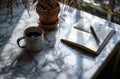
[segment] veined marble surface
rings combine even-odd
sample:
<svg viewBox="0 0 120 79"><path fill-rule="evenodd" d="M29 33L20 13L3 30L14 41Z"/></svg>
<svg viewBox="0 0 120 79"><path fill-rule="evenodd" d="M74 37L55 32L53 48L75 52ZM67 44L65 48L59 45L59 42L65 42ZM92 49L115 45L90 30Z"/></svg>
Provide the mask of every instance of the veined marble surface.
<svg viewBox="0 0 120 79"><path fill-rule="evenodd" d="M105 20L89 14L81 11L79 11L73 8L62 6L61 9L60 15L59 17L60 21L57 28L53 31L46 33L45 38L45 45L43 49L39 52L37 53L31 52L27 52L23 49L19 48L16 42L16 41L19 37L23 36L23 33L26 28L32 26L38 26L37 22L38 16L35 11L35 7L31 7L30 12L30 16L29 16L27 11L23 8L16 8L15 7L12 22L11 24L9 19L5 22L3 21L5 17L5 9L0 11L0 17L1 15L0 22L0 79L88 79L92 78L95 74L97 72L99 72L99 70L108 57L115 53L111 53L111 52L120 39L120 26L116 24L109 22ZM89 23L94 26L96 22L106 26L107 25L115 29L116 33L107 45L98 56L94 56L88 55L79 50L78 51L75 47L71 47L64 44L60 42L60 37L66 33L72 26L73 24L79 20L84 21L82 20L86 20L87 19ZM85 26L87 23L82 22Z"/></svg>

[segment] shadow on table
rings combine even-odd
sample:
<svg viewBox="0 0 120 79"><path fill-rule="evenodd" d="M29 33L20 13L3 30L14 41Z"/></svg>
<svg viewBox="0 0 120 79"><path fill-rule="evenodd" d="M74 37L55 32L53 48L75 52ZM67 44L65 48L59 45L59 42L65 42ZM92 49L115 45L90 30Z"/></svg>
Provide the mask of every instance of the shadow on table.
<svg viewBox="0 0 120 79"><path fill-rule="evenodd" d="M36 64L37 61L33 58L38 54L39 54L39 50L38 52L34 52L28 51L23 49L20 54L17 58L17 61L16 66L18 66L23 64L24 65L28 63L31 63L33 60Z"/></svg>
<svg viewBox="0 0 120 79"><path fill-rule="evenodd" d="M7 13L6 14L7 9L5 8L1 8L0 11L0 17L1 15L0 22L0 56L2 52L7 43L11 36L19 21L22 15L25 10L26 9L22 6L19 7L15 8L17 7L12 8L14 9L13 13L13 17L11 22L11 15L8 16L6 21L5 22L6 15Z"/></svg>
<svg viewBox="0 0 120 79"><path fill-rule="evenodd" d="M11 66L7 66L3 68L0 72L0 75L4 75L4 78L7 79L7 78L14 79L17 77L21 77L21 75L25 76L33 72L35 70L33 70L37 65L36 66L37 62L34 58L34 56L35 56L40 52L33 52L27 51L23 49L20 53L20 54L15 60ZM11 73L10 75L6 75L4 74L9 74L7 73Z"/></svg>

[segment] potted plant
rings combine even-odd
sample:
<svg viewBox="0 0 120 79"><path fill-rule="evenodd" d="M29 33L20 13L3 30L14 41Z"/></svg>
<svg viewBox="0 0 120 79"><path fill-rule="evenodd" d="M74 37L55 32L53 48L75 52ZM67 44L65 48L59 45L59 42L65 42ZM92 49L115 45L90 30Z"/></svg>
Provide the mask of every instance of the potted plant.
<svg viewBox="0 0 120 79"><path fill-rule="evenodd" d="M68 5L70 5L72 0L0 0L0 9L4 7L5 9L5 7L8 8L7 11L6 20L9 14L10 16L11 14L11 18L12 20L13 12L13 7L16 6L18 7L19 5L23 4L28 11L29 12L30 5L28 4L32 2L35 3L37 2L36 9L36 11L38 14L40 16L38 22L39 20L39 26L46 30L54 30L52 29L56 28L57 25L59 21L58 16L60 10L60 6L58 2L58 1L64 3Z"/></svg>
<svg viewBox="0 0 120 79"><path fill-rule="evenodd" d="M11 20L12 22L13 12L13 7L14 5L18 6L20 6L18 5L22 3L29 12L29 6L30 8L29 3L30 1L34 3L38 2L37 3L36 8L36 12L37 12L39 16L39 21L38 19L39 26L43 28L45 30L54 30L52 29L56 28L57 25L59 21L58 16L60 9L60 7L58 1L54 0L19 0L21 1L17 0L1 0L0 3L0 7L2 8L4 6L8 8L7 11L6 20L8 17L8 15L11 15Z"/></svg>
<svg viewBox="0 0 120 79"><path fill-rule="evenodd" d="M16 6L18 7L20 4L23 4L28 11L29 7L30 6L27 6L30 1L28 0L0 0L0 9L5 8L7 8L7 13L6 20L9 14L10 15L11 15L12 18L13 11L13 7Z"/></svg>
<svg viewBox="0 0 120 79"><path fill-rule="evenodd" d="M43 28L45 30L54 30L52 29L56 28L57 25L59 21L58 16L58 15L60 11L60 6L58 2L59 1L53 0L38 0L38 2L36 6L36 12L37 12L39 16L39 21L38 19L39 23L39 26Z"/></svg>

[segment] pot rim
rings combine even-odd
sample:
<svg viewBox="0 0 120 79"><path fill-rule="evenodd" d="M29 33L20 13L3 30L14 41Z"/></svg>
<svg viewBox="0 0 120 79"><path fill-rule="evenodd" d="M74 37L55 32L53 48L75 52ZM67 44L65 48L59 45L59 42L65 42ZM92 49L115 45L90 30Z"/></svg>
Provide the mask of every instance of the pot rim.
<svg viewBox="0 0 120 79"><path fill-rule="evenodd" d="M41 10L39 7L38 9L38 4L37 2L36 9L37 10L44 12L53 12L57 10L60 10L60 5L57 1L58 6L57 7L53 9L48 11L46 10Z"/></svg>

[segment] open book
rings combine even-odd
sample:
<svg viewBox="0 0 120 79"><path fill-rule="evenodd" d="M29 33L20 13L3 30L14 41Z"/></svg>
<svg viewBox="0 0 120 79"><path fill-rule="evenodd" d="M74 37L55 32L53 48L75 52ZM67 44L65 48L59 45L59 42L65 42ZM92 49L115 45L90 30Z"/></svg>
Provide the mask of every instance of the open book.
<svg viewBox="0 0 120 79"><path fill-rule="evenodd" d="M61 41L67 43L78 47L84 50L92 53L97 55L97 53L98 55L101 51L109 41L111 38L115 33L115 31L111 28L107 26L97 25L99 26L94 26L94 30L100 42L99 43L98 45L97 43L94 36L91 32L90 30L90 26L85 26L87 27L81 26L79 26L78 23L76 24L74 24L73 28L64 36L61 38Z"/></svg>

